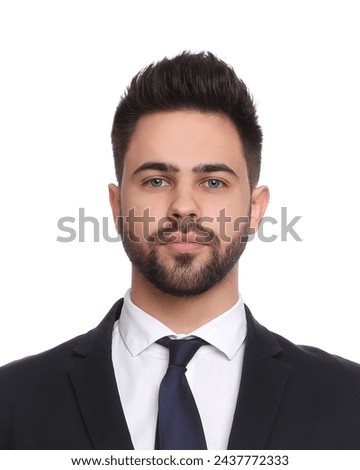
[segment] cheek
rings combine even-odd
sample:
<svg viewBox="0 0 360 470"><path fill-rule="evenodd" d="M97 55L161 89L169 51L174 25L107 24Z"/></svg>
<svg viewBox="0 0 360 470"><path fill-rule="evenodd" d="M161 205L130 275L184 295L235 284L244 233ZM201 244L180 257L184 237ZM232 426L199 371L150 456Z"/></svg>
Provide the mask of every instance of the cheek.
<svg viewBox="0 0 360 470"><path fill-rule="evenodd" d="M235 221L237 218L247 216L249 212L250 202L250 198L246 195L239 195L239 197L230 199L220 197L216 200L212 200L211 203L206 205L203 210L203 215L204 219L209 219L210 224L212 220L212 225L216 226L219 222L224 223L224 221L229 222L229 223Z"/></svg>
<svg viewBox="0 0 360 470"><path fill-rule="evenodd" d="M145 198L137 198L131 198L132 205L126 204L126 200L124 202L121 213L126 227L129 232L134 234L142 239L146 238L158 232L159 227L163 227L164 223L168 221L159 205L153 207L149 204L146 203Z"/></svg>
<svg viewBox="0 0 360 470"><path fill-rule="evenodd" d="M127 188L125 187L121 193L121 198L123 210L124 212L132 209L140 215L140 213L149 212L155 216L159 213L166 213L165 208L166 202L163 197L161 198L157 195L150 192L146 192L137 187L131 188Z"/></svg>
<svg viewBox="0 0 360 470"><path fill-rule="evenodd" d="M203 216L202 225L207 228L211 228L218 236L223 243L227 243L232 241L234 236L237 236L240 232L243 233L246 229L249 219L250 197L246 194L237 194L237 197L227 198L224 197L217 200L212 200L212 204L206 207L203 213L208 215L207 216Z"/></svg>

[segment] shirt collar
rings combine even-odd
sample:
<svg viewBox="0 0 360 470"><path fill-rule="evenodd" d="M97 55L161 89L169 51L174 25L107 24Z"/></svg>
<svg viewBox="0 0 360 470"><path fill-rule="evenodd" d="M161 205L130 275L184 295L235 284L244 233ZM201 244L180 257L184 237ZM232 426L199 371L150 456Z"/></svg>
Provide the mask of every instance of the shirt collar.
<svg viewBox="0 0 360 470"><path fill-rule="evenodd" d="M197 336L203 339L226 355L230 361L234 356L246 338L246 318L244 305L241 295L237 302L228 310L199 328L188 334L177 334L158 320L135 305L132 301L129 288L124 297L124 301L119 322L119 331L127 348L132 356L136 356L141 353L160 338L166 336L170 336L178 339L191 336Z"/></svg>

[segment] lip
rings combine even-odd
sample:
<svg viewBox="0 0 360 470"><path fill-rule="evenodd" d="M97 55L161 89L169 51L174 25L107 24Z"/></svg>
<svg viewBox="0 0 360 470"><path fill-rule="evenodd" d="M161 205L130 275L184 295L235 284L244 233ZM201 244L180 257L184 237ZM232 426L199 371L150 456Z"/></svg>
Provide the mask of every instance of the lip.
<svg viewBox="0 0 360 470"><path fill-rule="evenodd" d="M179 233L171 233L171 241L162 245L166 246L170 251L179 252L194 252L200 250L203 244L196 242L198 235L195 233L189 233L185 234Z"/></svg>
<svg viewBox="0 0 360 470"><path fill-rule="evenodd" d="M199 236L195 233L189 233L185 234L177 233L172 233L168 235L171 240L168 244L184 244L182 245L191 244L200 244L196 241L198 237Z"/></svg>
<svg viewBox="0 0 360 470"><path fill-rule="evenodd" d="M192 242L172 242L174 243L169 243L164 245L171 251L176 252L193 252L197 251L201 249L203 245L198 243Z"/></svg>

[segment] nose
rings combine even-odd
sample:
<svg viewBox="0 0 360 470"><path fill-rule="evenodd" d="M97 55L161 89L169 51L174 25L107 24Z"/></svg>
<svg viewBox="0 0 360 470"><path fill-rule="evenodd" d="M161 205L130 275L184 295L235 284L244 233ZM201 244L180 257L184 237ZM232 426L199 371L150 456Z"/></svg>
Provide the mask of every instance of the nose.
<svg viewBox="0 0 360 470"><path fill-rule="evenodd" d="M199 204L194 194L189 186L186 185L181 187L177 187L175 191L172 193L172 197L171 202L169 208L169 216L177 218L177 219L191 216L195 219L201 218L201 212Z"/></svg>

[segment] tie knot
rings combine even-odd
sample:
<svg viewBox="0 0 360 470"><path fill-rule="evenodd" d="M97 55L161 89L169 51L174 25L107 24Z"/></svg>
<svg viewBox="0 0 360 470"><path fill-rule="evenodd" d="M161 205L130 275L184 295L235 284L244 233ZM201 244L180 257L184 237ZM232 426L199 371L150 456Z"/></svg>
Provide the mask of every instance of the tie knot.
<svg viewBox="0 0 360 470"><path fill-rule="evenodd" d="M163 337L157 341L157 343L169 349L169 366L175 366L186 367L199 348L203 345L208 344L208 343L200 338L194 337L196 338L187 339L173 340L168 337Z"/></svg>

